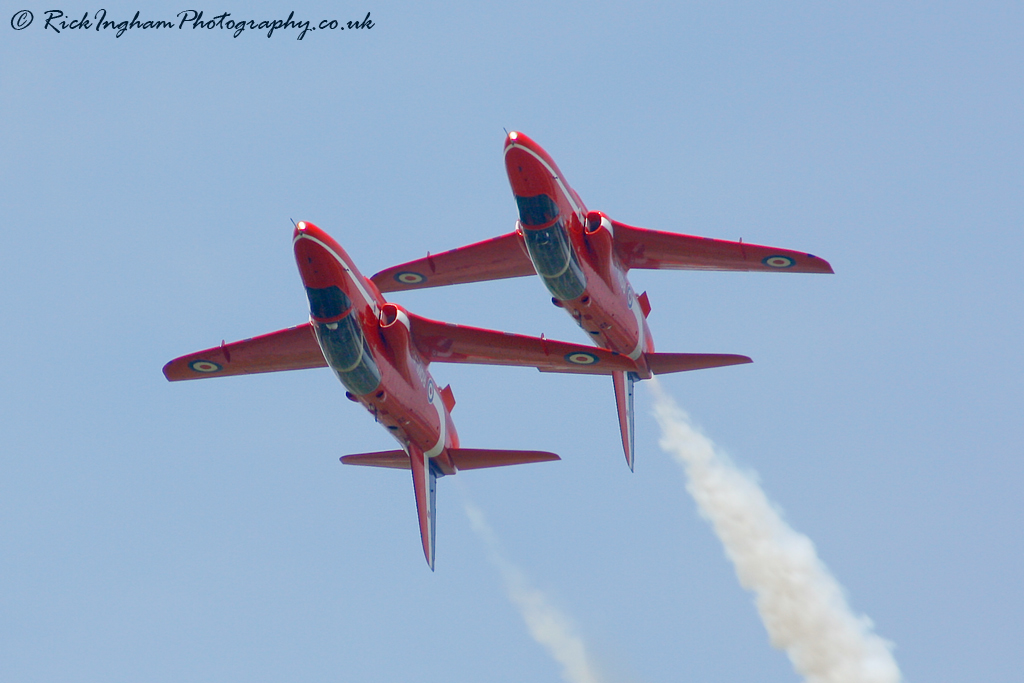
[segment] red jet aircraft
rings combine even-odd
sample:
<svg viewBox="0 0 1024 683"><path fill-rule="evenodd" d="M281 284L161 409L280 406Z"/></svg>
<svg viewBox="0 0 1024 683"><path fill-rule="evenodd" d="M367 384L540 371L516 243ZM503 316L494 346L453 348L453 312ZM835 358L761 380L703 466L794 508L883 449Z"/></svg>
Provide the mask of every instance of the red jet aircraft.
<svg viewBox="0 0 1024 683"><path fill-rule="evenodd" d="M659 372L648 362L655 347L646 321L651 309L646 291L637 297L626 276L630 269L692 269L701 270L833 273L830 263L810 254L785 249L644 229L613 221L600 211L588 211L578 194L570 187L554 161L536 142L520 132L511 132L505 140L504 155L506 169L520 217L513 232L481 242L411 261L377 273L371 278L381 292L388 292L540 274L554 305L565 309L583 330L599 345L635 360L638 370L612 372L622 442L628 466L633 470L633 383Z"/></svg>
<svg viewBox="0 0 1024 683"><path fill-rule="evenodd" d="M439 322L417 316L398 305L386 302L374 284L361 275L345 251L327 234L309 222L297 224L293 236L294 253L310 306L310 322L235 343L221 345L172 360L162 370L169 381L324 367L330 367L345 387L348 398L363 405L401 445L401 450L343 456L342 463L411 470L423 549L429 567L434 568L435 478L463 470L555 460L559 457L549 452L470 449L462 448L450 415L455 401L449 385L439 390L427 368L431 361L537 367L540 371L597 374L637 372L672 372L750 361L742 356L685 354L649 354L642 369L630 357L604 349Z"/></svg>

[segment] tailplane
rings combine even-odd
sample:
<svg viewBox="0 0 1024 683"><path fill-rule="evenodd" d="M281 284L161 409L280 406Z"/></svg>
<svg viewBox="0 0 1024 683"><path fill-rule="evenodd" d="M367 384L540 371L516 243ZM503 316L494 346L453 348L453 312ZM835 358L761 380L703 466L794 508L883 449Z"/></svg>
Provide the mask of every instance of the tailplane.
<svg viewBox="0 0 1024 683"><path fill-rule="evenodd" d="M560 460L559 456L551 452L509 450L452 448L446 451L457 470L468 470ZM341 462L345 464L401 469L410 469L410 459L406 452L401 450L348 455L342 457Z"/></svg>
<svg viewBox="0 0 1024 683"><path fill-rule="evenodd" d="M388 451L348 455L341 457L340 460L343 464L402 469L410 469L410 462L408 454L402 450L393 450Z"/></svg>
<svg viewBox="0 0 1024 683"><path fill-rule="evenodd" d="M448 450L448 454L458 470L468 470L560 460L559 456L553 453L540 451L530 451L458 448Z"/></svg>
<svg viewBox="0 0 1024 683"><path fill-rule="evenodd" d="M740 364L752 363L751 359L747 356L732 354L704 354L682 353L646 353L645 358L652 373L657 375Z"/></svg>
<svg viewBox="0 0 1024 683"><path fill-rule="evenodd" d="M752 362L750 358L742 355L727 354L656 353L652 352L643 355L652 374L657 375L747 363ZM634 383L640 379L636 373L625 371L616 371L612 373L619 426L625 458L630 470L634 471Z"/></svg>
<svg viewBox="0 0 1024 683"><path fill-rule="evenodd" d="M412 474L418 519L424 553L428 565L433 572L434 561L436 508L436 479L443 475L438 466L414 444L409 444L409 451L397 450L348 455L342 457L341 462L345 464L411 470ZM449 448L447 454L456 471L560 460L557 454L541 451Z"/></svg>

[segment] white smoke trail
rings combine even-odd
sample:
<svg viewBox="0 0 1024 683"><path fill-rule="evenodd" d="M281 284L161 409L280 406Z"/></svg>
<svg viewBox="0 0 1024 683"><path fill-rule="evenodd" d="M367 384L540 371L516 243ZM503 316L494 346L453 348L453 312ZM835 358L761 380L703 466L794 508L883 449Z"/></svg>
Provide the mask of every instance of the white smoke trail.
<svg viewBox="0 0 1024 683"><path fill-rule="evenodd" d="M495 534L487 523L481 510L467 501L465 508L473 529L485 542L491 559L502 575L510 601L517 607L533 639L547 650L552 657L562 665L562 678L569 683L598 683L602 680L588 654L584 642L575 632L570 620L551 604L543 592L531 586L523 572L504 558Z"/></svg>
<svg viewBox="0 0 1024 683"><path fill-rule="evenodd" d="M688 416L654 380L648 383L655 395L655 415L662 429L661 447L673 455L687 473L687 488L697 502L702 516L709 520L734 565L741 585L756 594L756 605L773 646L786 651L796 670L811 683L898 683L902 677L891 651L891 644L872 632L873 624L866 616L855 616L846 602L843 589L817 556L811 540L788 526L751 475L736 468L726 456L717 451L714 444L692 426Z"/></svg>

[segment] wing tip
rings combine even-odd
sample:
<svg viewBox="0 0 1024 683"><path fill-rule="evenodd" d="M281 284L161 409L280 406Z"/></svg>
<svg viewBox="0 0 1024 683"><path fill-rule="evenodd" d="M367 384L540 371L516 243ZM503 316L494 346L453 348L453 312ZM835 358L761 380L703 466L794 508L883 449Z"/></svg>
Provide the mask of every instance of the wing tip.
<svg viewBox="0 0 1024 683"><path fill-rule="evenodd" d="M162 372L167 381L172 382L185 380L191 378L185 375L182 358L176 358L166 363L162 368Z"/></svg>
<svg viewBox="0 0 1024 683"><path fill-rule="evenodd" d="M820 257L810 254L806 255L812 260L812 264L817 267L810 271L810 272L822 274L835 274L834 269L828 261Z"/></svg>

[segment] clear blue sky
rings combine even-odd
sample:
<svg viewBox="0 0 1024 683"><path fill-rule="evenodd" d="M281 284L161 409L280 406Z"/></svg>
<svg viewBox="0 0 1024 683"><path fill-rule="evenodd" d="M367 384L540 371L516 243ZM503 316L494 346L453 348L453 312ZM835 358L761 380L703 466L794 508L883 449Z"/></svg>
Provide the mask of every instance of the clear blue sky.
<svg viewBox="0 0 1024 683"><path fill-rule="evenodd" d="M43 4L0 2L0 679L11 681L559 681L559 668L529 636L463 509L467 500L482 508L508 556L567 614L615 681L797 681L785 655L774 650L712 532L685 491L681 471L658 446L649 393L638 390L637 473L628 473L618 440L610 380L552 376L525 369L432 366L436 379L454 388L456 422L465 446L555 450L563 462L464 474L439 482L436 574L423 564L408 474L340 466L338 456L394 446L325 369L169 385L159 370L173 356L305 321L306 303L290 250L291 219L314 221L342 243L367 276L391 264L507 232L517 216L502 163L503 128L523 130L548 150L589 207L634 225L806 250L832 262L836 276L633 272L633 285L650 293L652 331L660 351L747 353L755 364L668 377L663 384L735 461L758 472L763 486L888 640L908 681L1014 681L1024 667L1024 418L1024 290L1020 262L1024 246L1024 11L1018 3L800 3L772 9L761 3L392 3L64 4L68 18L105 7L110 17L164 19L190 8L242 18L373 19L370 30L230 34L228 30L45 31ZM414 312L457 322L580 341L580 332L532 278L394 296ZM15 32L10 17L28 6L34 25Z"/></svg>

